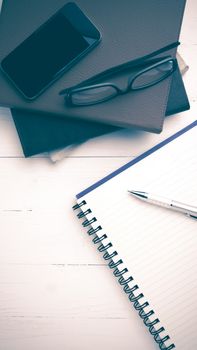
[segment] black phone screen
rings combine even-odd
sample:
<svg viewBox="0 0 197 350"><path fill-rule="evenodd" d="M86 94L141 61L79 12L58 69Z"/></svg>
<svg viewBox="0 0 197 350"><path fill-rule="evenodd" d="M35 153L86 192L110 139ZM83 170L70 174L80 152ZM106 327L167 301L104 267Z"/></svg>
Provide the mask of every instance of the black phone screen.
<svg viewBox="0 0 197 350"><path fill-rule="evenodd" d="M1 64L3 70L24 95L28 98L32 99L38 96L51 82L55 80L60 73L64 71L92 46L98 42L100 36L98 31L89 20L75 4L70 3L65 6L39 28L29 37L24 41L5 58ZM66 11L69 4L69 12Z"/></svg>

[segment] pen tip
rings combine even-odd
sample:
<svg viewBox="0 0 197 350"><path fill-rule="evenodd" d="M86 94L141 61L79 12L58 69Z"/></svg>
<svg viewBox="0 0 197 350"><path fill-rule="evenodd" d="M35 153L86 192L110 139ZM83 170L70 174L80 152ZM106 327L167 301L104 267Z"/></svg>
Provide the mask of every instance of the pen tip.
<svg viewBox="0 0 197 350"><path fill-rule="evenodd" d="M132 190L128 190L129 193L133 194L137 195L135 194L142 193L140 191Z"/></svg>
<svg viewBox="0 0 197 350"><path fill-rule="evenodd" d="M128 190L129 193L134 194L135 194L136 191L130 190Z"/></svg>
<svg viewBox="0 0 197 350"><path fill-rule="evenodd" d="M135 196L139 198L143 198L147 199L148 197L146 193L146 192L139 191L133 190L128 190L128 192Z"/></svg>

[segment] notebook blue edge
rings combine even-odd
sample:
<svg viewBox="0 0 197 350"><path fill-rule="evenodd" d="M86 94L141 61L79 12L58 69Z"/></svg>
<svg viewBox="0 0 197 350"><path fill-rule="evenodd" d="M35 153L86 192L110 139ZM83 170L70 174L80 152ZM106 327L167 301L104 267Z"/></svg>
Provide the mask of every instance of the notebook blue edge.
<svg viewBox="0 0 197 350"><path fill-rule="evenodd" d="M190 124L177 132L163 141L146 151L134 159L124 165L108 175L92 185L75 196L78 200L79 199L103 184L127 169L140 161L164 146L196 126L197 126L197 120L196 120Z"/></svg>

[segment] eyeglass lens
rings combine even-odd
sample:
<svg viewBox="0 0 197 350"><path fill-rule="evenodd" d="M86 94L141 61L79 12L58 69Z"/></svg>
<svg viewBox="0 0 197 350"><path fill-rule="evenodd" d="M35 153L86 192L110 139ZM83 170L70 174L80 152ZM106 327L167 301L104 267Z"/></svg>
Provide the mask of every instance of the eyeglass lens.
<svg viewBox="0 0 197 350"><path fill-rule="evenodd" d="M80 106L87 105L95 104L101 102L103 102L116 96L118 92L116 88L110 85L100 85L102 86L97 86L79 90L80 91L72 91L71 96L72 104ZM131 84L130 88L136 90L144 88L153 85L158 82L162 80L166 77L173 72L174 66L173 60L168 60L167 62L161 63L154 67L147 70L147 71L143 72L134 79Z"/></svg>
<svg viewBox="0 0 197 350"><path fill-rule="evenodd" d="M72 103L76 105L85 105L97 103L100 101L104 101L117 95L117 91L113 86L107 85L108 86L95 87L97 88L92 87L92 88L73 92L71 98L72 96Z"/></svg>
<svg viewBox="0 0 197 350"><path fill-rule="evenodd" d="M162 63L155 67L151 69L150 69L136 77L136 78L132 83L131 89L139 89L152 85L157 82L164 79L165 77L171 73L172 73L174 67L173 60L169 60L169 61Z"/></svg>

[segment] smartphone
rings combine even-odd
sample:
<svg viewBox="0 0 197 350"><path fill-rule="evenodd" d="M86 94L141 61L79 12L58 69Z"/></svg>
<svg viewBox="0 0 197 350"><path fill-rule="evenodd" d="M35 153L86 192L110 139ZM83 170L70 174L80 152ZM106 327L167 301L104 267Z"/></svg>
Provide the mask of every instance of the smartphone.
<svg viewBox="0 0 197 350"><path fill-rule="evenodd" d="M25 98L32 100L36 98L62 74L72 66L78 62L81 58L100 42L101 38L100 32L90 20L75 3L69 2L57 12L3 59L1 63L1 67L3 71Z"/></svg>

